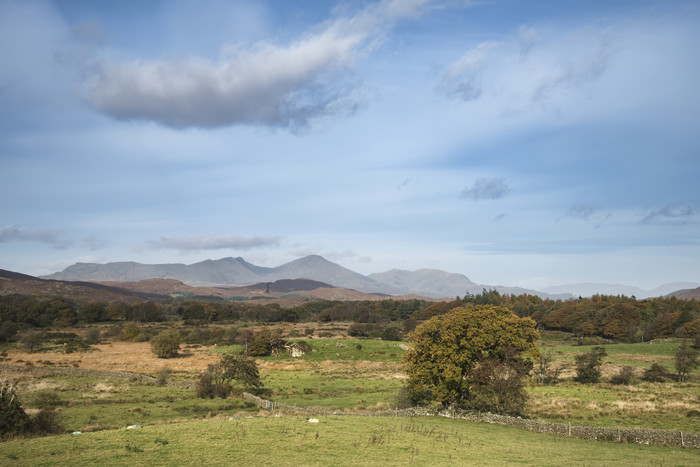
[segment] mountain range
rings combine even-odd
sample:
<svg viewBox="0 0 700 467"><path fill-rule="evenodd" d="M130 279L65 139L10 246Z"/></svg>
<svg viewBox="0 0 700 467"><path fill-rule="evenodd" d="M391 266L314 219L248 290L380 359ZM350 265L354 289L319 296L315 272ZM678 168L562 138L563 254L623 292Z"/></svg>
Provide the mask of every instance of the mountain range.
<svg viewBox="0 0 700 467"><path fill-rule="evenodd" d="M41 278L70 281L111 282L131 282L149 279L176 279L190 286L211 287L249 286L254 284L274 282L285 279L307 279L361 292L394 295L414 294L437 298L462 296L467 293L478 294L484 289L495 290L505 294L521 294L526 293L552 299L564 299L576 296L589 296L594 294L631 295L641 298L664 295L683 289L693 289L700 286L694 283L675 283L665 285L651 291L621 285L599 284L573 284L548 288L541 291L507 286L478 284L463 275L432 269L421 269L414 271L392 269L388 271L365 276L330 261L318 255L311 255L274 267L263 267L254 265L241 258L224 258L217 260L207 260L189 265L179 263L167 264L143 264L135 262L115 262L103 264L91 263L76 263L59 272Z"/></svg>

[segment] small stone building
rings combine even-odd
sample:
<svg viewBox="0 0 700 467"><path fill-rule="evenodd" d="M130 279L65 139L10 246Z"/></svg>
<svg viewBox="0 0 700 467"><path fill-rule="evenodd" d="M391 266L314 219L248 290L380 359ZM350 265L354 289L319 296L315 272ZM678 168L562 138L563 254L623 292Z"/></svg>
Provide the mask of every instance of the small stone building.
<svg viewBox="0 0 700 467"><path fill-rule="evenodd" d="M295 358L300 357L306 353L305 351L299 343L295 342L294 342L285 346L285 347L291 356Z"/></svg>

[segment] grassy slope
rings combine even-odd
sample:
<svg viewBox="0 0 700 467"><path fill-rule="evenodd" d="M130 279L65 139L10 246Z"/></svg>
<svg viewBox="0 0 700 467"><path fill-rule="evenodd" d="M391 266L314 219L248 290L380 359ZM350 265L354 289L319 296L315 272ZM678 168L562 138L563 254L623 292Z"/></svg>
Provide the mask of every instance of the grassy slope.
<svg viewBox="0 0 700 467"><path fill-rule="evenodd" d="M194 463L201 465L406 465L490 465L509 464L556 465L697 465L698 455L696 450L587 441L534 433L497 426L444 419L420 418L321 417L318 424L307 423L303 417L286 416L281 417L202 421L150 426L134 430L119 430L7 442L0 445L0 462L7 466L18 465L180 465Z"/></svg>
<svg viewBox="0 0 700 467"><path fill-rule="evenodd" d="M234 462L255 465L274 462L282 465L301 464L340 464L413 463L428 465L450 462L462 464L504 463L544 463L666 464L693 465L686 451L573 440L524 432L507 428L438 419L384 419L324 417L320 425L311 425L298 418L246 419L257 411L236 400L197 400L191 390L162 387L110 379L100 380L78 377L49 377L39 380L23 375L20 385L22 399L31 407L34 390L56 391L68 404L60 409L68 429L82 431L216 416L240 416L238 422L212 421L152 426L139 430L102 431L75 436L59 436L0 444L0 465L99 464L111 465L132 462L145 462L163 465L184 463L190 454L217 464ZM400 361L403 351L391 342L371 340L308 339L316 351L297 360L287 356L261 358L260 364L265 386L272 390L271 399L289 404L330 408L335 410L385 408L391 403L402 383ZM632 386L584 385L566 382L551 386L528 388L533 397L527 411L531 417L594 426L631 426L700 432L700 419L686 416L690 409L700 407L700 388L696 375L690 383L636 383ZM634 364L639 372L656 360L668 364L679 342L609 345L607 363L614 369L623 364ZM586 346L572 346L548 340L559 363L572 363L574 354L591 350ZM214 354L239 350L220 346L210 351ZM178 372L178 378L194 374Z"/></svg>

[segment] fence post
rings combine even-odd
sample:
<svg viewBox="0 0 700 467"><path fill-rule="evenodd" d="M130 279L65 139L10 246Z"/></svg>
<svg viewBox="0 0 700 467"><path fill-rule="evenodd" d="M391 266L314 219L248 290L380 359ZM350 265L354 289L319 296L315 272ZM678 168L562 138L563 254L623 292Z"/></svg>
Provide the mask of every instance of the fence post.
<svg viewBox="0 0 700 467"><path fill-rule="evenodd" d="M683 433L684 432L680 431L681 441L681 446L684 447L684 440Z"/></svg>
<svg viewBox="0 0 700 467"><path fill-rule="evenodd" d="M569 421L568 426L568 436L571 437L571 424Z"/></svg>

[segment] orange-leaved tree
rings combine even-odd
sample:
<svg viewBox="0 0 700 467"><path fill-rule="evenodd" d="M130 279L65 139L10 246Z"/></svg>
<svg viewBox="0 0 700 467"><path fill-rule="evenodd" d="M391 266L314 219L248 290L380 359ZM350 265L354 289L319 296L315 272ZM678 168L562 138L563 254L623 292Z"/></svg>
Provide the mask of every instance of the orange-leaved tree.
<svg viewBox="0 0 700 467"><path fill-rule="evenodd" d="M461 408L511 414L520 414L525 402L524 378L532 367L534 359L540 358L536 342L540 335L535 328L535 322L529 318L521 318L506 308L491 305L459 307L444 315L435 316L418 327L407 337L411 345L404 357L404 367L408 376L406 394L413 405L437 402L446 407L453 406Z"/></svg>

